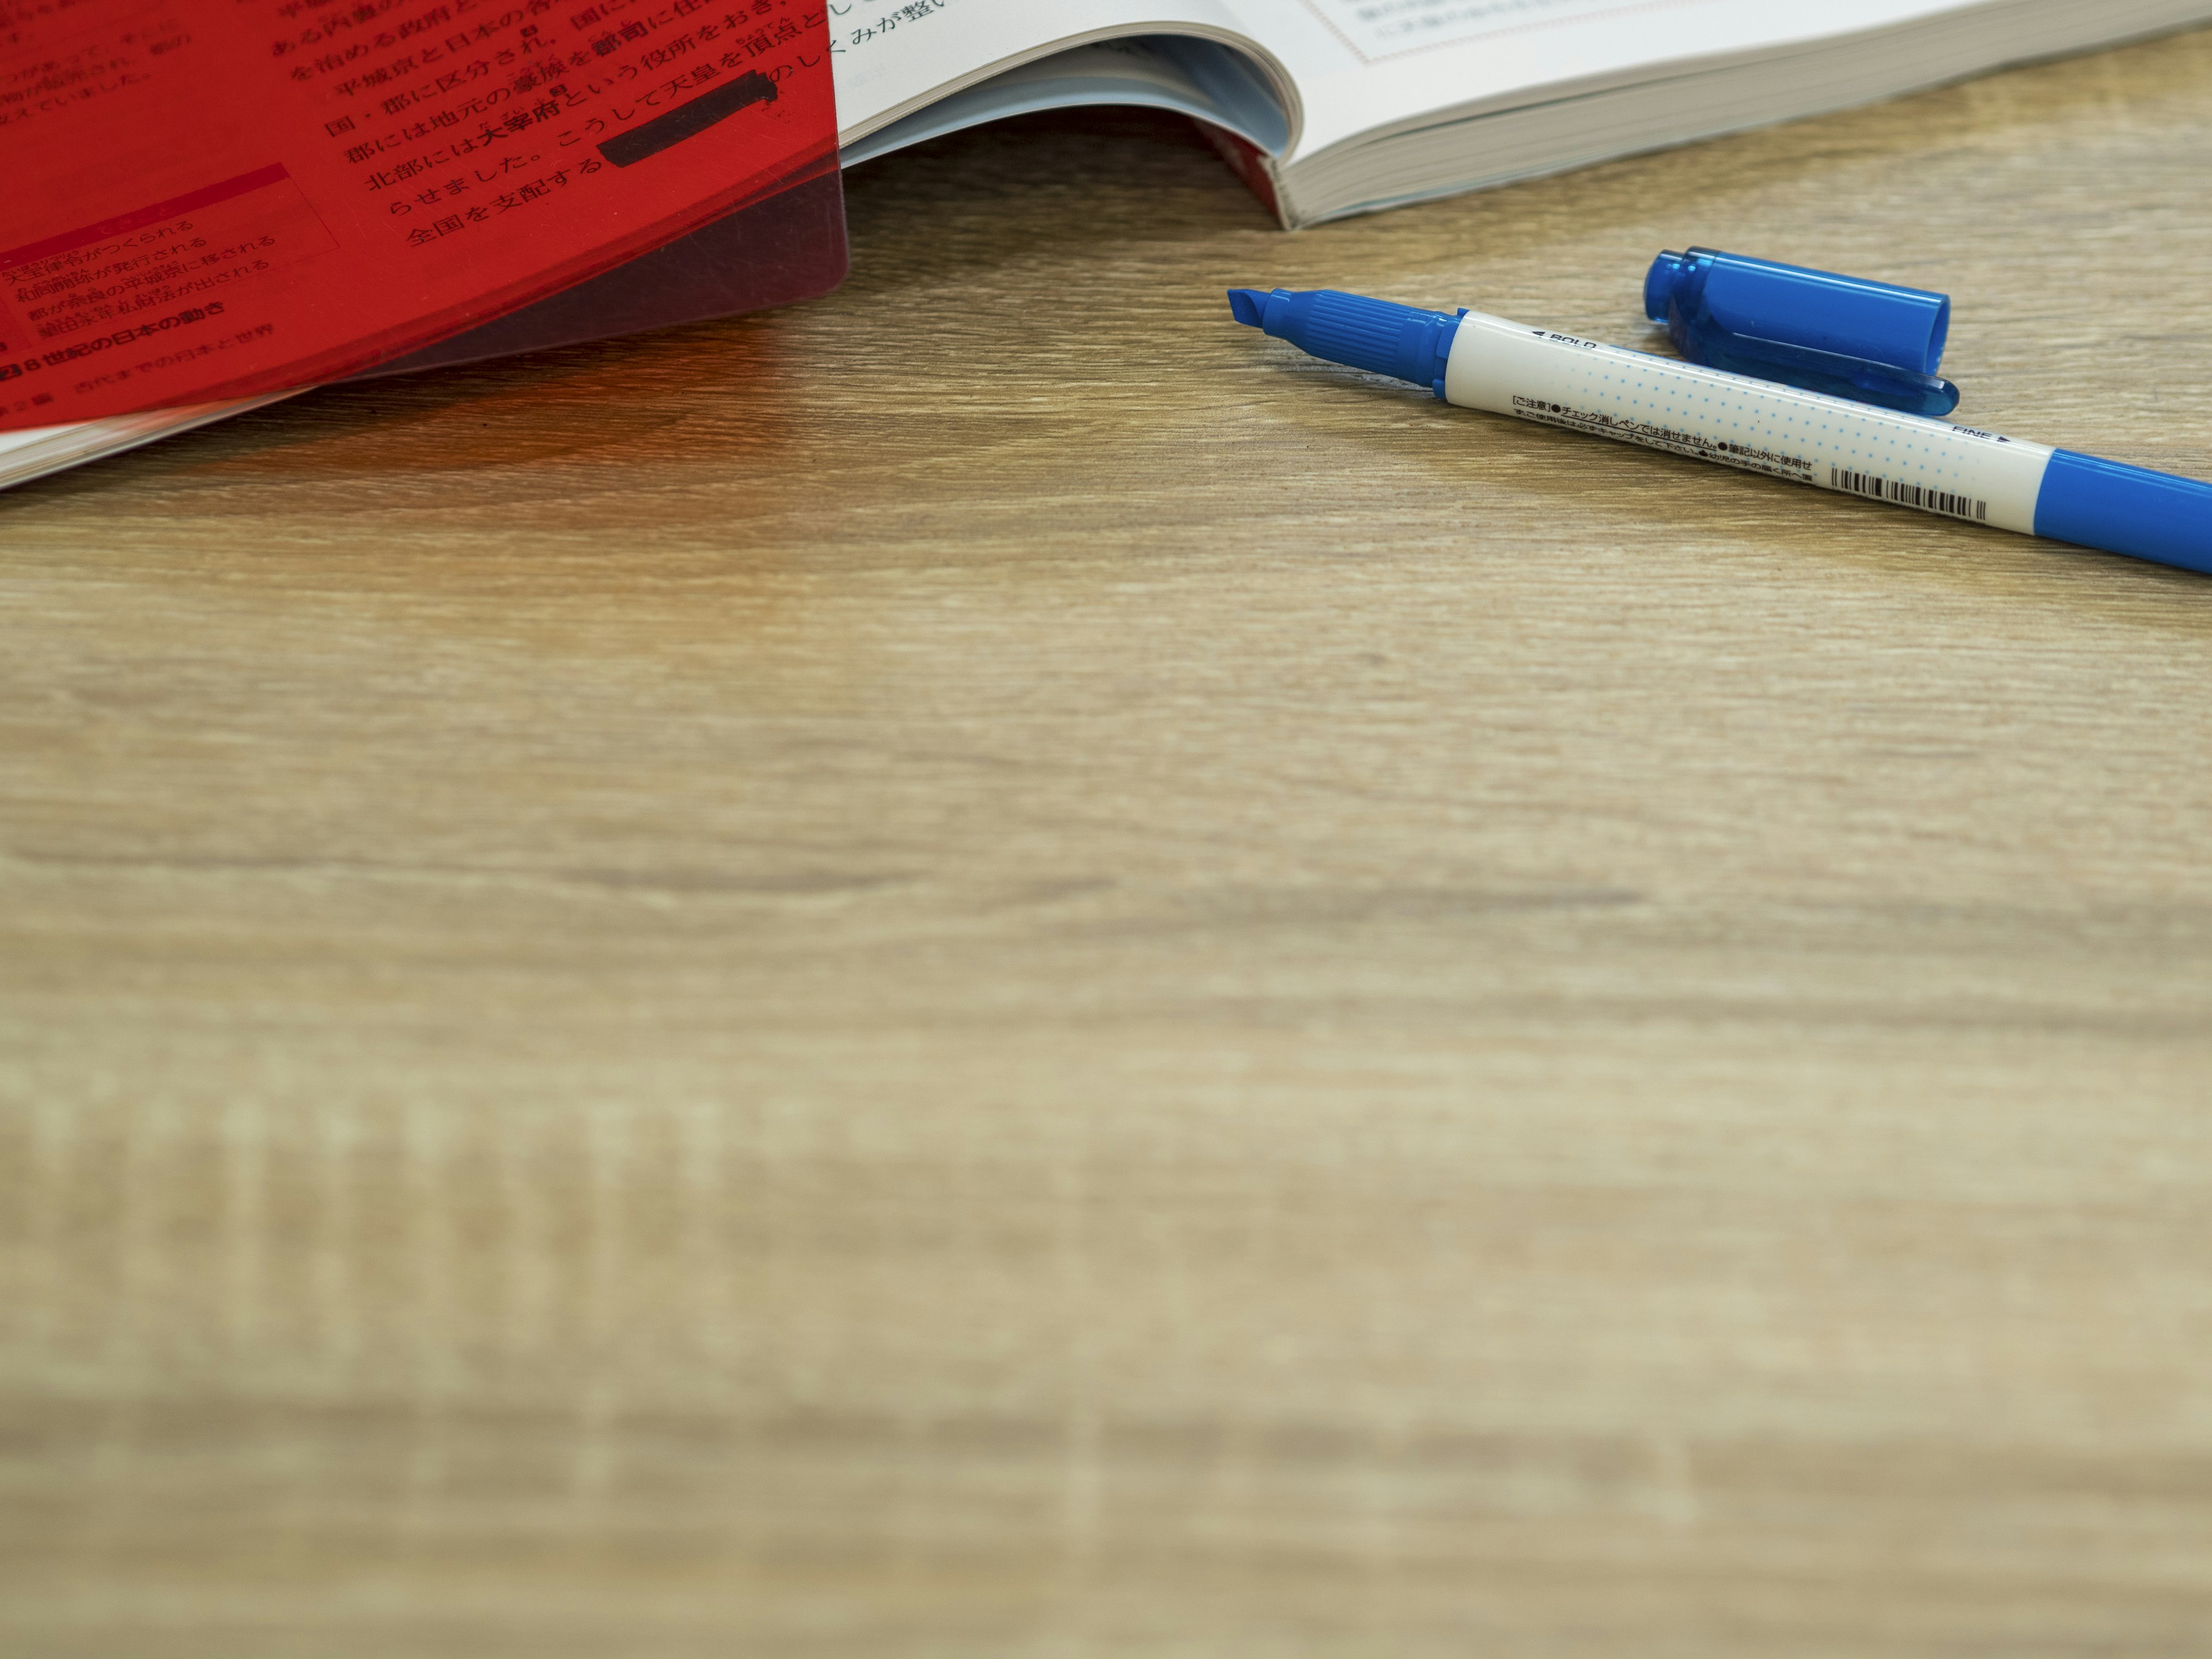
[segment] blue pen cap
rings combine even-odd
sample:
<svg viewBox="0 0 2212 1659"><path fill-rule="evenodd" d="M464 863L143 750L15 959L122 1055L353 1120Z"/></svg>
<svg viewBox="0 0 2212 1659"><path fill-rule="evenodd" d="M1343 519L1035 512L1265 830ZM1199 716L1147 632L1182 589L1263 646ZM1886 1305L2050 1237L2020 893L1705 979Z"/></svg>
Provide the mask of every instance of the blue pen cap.
<svg viewBox="0 0 2212 1659"><path fill-rule="evenodd" d="M1948 336L1950 302L1948 295L1693 246L1684 253L1662 252L1644 278L1644 307L1651 321L1666 323L1678 349L1691 361L1915 413L1945 415L1958 403L1957 387L1936 377Z"/></svg>
<svg viewBox="0 0 2212 1659"><path fill-rule="evenodd" d="M1654 322L1666 322L1669 299L1685 301L1684 310L1701 307L1730 332L1883 363L1924 374L1936 374L1946 343L1950 312L1948 295L1693 246L1686 253L1662 252L1650 267L1644 287L1645 313Z"/></svg>

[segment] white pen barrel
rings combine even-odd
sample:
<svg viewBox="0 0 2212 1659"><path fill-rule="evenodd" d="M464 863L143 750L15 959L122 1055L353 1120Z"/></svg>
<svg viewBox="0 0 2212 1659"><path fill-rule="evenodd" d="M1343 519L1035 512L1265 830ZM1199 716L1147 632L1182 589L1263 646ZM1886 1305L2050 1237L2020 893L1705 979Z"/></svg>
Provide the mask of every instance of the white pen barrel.
<svg viewBox="0 0 2212 1659"><path fill-rule="evenodd" d="M1476 313L1468 313L1453 338L1443 384L1447 401L1958 518L2033 534L2038 496L2052 448L1572 337Z"/></svg>

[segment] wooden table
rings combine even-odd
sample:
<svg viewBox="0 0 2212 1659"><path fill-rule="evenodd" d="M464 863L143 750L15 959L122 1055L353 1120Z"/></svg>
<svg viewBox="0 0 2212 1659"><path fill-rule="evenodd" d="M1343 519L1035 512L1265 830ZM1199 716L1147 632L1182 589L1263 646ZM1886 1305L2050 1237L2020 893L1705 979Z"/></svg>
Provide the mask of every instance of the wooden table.
<svg viewBox="0 0 2212 1659"><path fill-rule="evenodd" d="M1462 412L1304 360L1227 322L1226 284L1337 285L1487 308L1638 344L1638 276L1654 251L1697 241L1948 289L1965 420L2212 477L2212 35L2196 34L1539 184L1284 236L1183 125L1118 113L1019 123L874 164L849 180L855 275L835 298L775 316L327 393L0 498L0 1651L14 1656L764 1656L2179 1655L2212 1648L2212 582Z"/></svg>

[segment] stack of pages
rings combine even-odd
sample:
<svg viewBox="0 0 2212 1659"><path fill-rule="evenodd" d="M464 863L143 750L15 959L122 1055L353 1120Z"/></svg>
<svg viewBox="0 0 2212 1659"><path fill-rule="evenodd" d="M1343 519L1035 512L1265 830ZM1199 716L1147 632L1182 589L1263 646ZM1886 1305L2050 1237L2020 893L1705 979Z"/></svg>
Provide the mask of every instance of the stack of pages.
<svg viewBox="0 0 2212 1659"><path fill-rule="evenodd" d="M854 0L829 8L842 160L848 167L946 132L1023 112L1091 104L1149 105L1197 118L1287 228L1583 166L1604 159L1883 98L2012 64L2063 54L2212 20L2209 0ZM0 486L94 458L250 406L234 403L0 434Z"/></svg>
<svg viewBox="0 0 2212 1659"><path fill-rule="evenodd" d="M1567 169L1621 155L1881 99L2014 64L2082 51L2212 19L2208 0L915 0L868 27L863 2L842 19L836 86L845 165L956 129L1018 112L1089 103L1139 103L1184 112L1241 138L1255 158L1249 175L1289 228Z"/></svg>

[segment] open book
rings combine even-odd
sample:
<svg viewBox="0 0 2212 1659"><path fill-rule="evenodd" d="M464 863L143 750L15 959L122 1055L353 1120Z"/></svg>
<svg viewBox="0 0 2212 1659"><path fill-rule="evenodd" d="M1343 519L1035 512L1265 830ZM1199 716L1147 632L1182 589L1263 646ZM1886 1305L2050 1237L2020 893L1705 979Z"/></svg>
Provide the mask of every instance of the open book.
<svg viewBox="0 0 2212 1659"><path fill-rule="evenodd" d="M1248 179L1290 228L1571 168L1632 153L1859 104L1995 69L2212 20L2209 0L921 0L902 6L832 3L842 152L846 166L932 136L1016 112L1087 103L1139 103L1181 111L1236 137Z"/></svg>
<svg viewBox="0 0 2212 1659"><path fill-rule="evenodd" d="M828 0L842 156L847 167L957 129L1021 113L1091 103L1151 106L1195 117L1287 228L1550 173L1624 155L1894 95L1965 76L2212 20L2212 0ZM0 486L130 447L251 405L234 403L0 434ZM599 334L624 331L612 317Z"/></svg>

